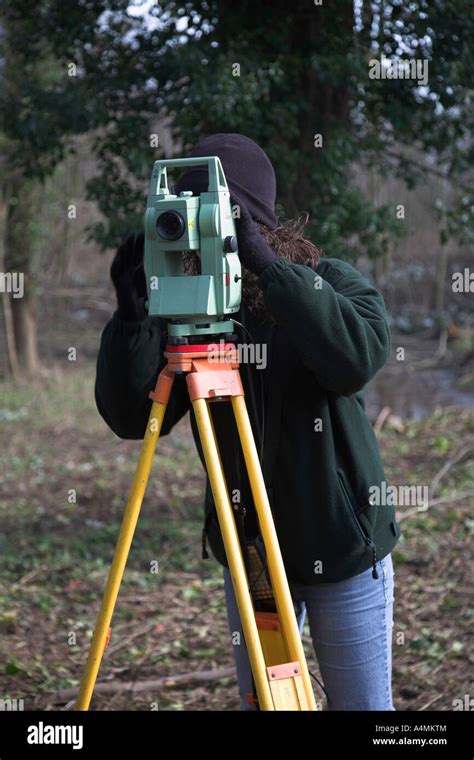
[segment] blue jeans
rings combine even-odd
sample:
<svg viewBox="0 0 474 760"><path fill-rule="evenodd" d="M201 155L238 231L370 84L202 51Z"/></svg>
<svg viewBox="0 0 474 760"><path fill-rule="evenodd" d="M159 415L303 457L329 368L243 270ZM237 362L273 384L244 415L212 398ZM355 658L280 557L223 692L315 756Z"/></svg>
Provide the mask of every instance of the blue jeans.
<svg viewBox="0 0 474 760"><path fill-rule="evenodd" d="M311 586L289 583L297 613L299 628L302 633L306 611L313 644L331 710L387 711L394 710L391 685L394 575L391 554L377 562L379 579L372 578L372 568L344 581ZM229 627L233 643L233 647L242 710L254 709L247 704L246 694L252 691L252 677L229 569L224 568L224 583Z"/></svg>

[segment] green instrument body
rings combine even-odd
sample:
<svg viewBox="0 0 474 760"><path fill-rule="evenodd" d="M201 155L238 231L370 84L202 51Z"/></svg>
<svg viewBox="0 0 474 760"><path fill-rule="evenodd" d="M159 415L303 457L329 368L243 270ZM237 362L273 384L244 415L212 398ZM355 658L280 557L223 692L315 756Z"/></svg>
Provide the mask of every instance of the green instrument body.
<svg viewBox="0 0 474 760"><path fill-rule="evenodd" d="M232 333L233 323L227 316L239 311L241 299L241 267L237 247L235 224L232 214L229 190L219 158L213 157L159 160L154 163L144 221L145 239L144 263L147 286L149 317L158 316L170 319L169 336L175 338L215 334ZM177 196L170 193L168 187L167 169L174 168L184 169L197 166L208 166L208 191L197 197L186 191ZM185 274L182 251L200 251L201 272L198 276Z"/></svg>

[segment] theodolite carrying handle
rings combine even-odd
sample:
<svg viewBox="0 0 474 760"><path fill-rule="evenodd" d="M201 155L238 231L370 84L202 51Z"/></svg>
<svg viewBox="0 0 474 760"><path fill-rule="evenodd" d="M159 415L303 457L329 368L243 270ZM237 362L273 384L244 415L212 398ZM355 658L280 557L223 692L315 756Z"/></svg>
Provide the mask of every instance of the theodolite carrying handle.
<svg viewBox="0 0 474 760"><path fill-rule="evenodd" d="M150 185L150 196L165 195L169 194L167 175L167 168L187 168L195 166L207 166L208 170L208 192L217 192L228 191L228 187L222 167L220 159L216 156L210 157L200 157L173 159L160 159L155 162L153 168Z"/></svg>

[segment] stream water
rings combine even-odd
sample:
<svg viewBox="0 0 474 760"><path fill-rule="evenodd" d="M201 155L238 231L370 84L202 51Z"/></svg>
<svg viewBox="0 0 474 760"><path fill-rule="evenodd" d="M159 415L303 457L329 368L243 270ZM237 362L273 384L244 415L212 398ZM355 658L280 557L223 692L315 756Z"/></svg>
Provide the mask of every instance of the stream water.
<svg viewBox="0 0 474 760"><path fill-rule="evenodd" d="M371 419L375 419L382 409L386 406L390 407L392 414L404 419L412 419L416 420L431 415L438 406L457 406L474 409L474 393L457 388L458 376L457 372L448 368L405 371L400 367L390 364L381 370L371 383L366 388L366 404L368 413Z"/></svg>
<svg viewBox="0 0 474 760"><path fill-rule="evenodd" d="M438 351L438 341L424 333L404 334L392 329L392 346L391 357L387 363L367 386L365 392L367 413L374 421L384 407L390 407L391 414L399 417L403 420L418 420L432 415L438 407L456 406L474 410L474 388L470 387L461 387L459 383L461 372L457 366L446 363L442 367L418 368L421 363L432 362ZM396 359L403 348L403 360ZM465 364L463 371L467 373L468 368ZM449 348L447 358L453 349Z"/></svg>

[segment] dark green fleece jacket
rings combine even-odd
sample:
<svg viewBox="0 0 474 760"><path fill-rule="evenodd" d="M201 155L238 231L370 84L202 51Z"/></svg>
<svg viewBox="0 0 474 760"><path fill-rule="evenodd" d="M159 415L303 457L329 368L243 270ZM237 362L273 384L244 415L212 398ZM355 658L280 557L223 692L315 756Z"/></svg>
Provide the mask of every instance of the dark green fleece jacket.
<svg viewBox="0 0 474 760"><path fill-rule="evenodd" d="M363 388L388 359L391 344L383 298L357 270L342 260L323 258L316 270L280 258L264 270L258 279L270 318L256 318L243 306L236 318L244 323L252 338L242 331L238 344L256 343L267 347L266 366L259 369L257 363L242 363L241 374L256 445L262 452L262 466L288 579L309 585L344 580L373 566L392 550L400 535L393 506L369 504L369 488L382 485L385 475L373 429L364 408ZM142 439L152 403L148 397L165 362L162 352L166 341L166 320L147 318L143 323L125 323L115 314L103 331L97 365L96 400L99 411L112 430L121 438ZM239 504L237 523L242 534L251 539L258 531L254 507L230 405L226 403L210 404L229 490ZM177 376L162 428L164 436L190 410L191 427L201 460L203 456L184 377ZM208 481L205 502L204 531L215 557L225 566L226 560Z"/></svg>

